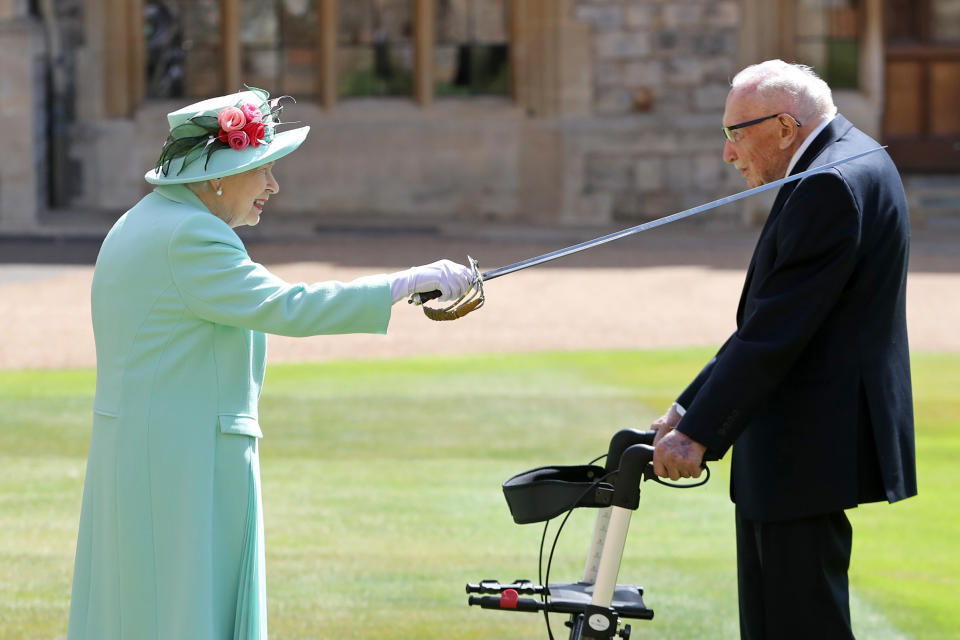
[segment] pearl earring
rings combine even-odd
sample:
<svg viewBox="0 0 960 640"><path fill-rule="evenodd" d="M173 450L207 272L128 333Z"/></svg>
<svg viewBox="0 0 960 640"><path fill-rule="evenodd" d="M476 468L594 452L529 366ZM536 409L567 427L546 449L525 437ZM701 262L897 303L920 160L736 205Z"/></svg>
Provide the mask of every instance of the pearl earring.
<svg viewBox="0 0 960 640"><path fill-rule="evenodd" d="M221 196L223 195L223 191L222 186L220 188L219 186L216 192L217 196Z"/></svg>

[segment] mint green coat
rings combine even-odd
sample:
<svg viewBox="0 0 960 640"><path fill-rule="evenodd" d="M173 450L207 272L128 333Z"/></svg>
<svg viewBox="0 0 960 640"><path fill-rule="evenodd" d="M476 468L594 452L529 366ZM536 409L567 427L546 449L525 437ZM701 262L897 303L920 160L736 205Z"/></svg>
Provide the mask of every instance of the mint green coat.
<svg viewBox="0 0 960 640"><path fill-rule="evenodd" d="M118 220L101 247L92 282L92 311L97 353L97 380L92 433L82 504L68 630L68 640L263 640L267 638L263 523L258 448L262 433L258 418L258 401L264 376L267 333L295 336L386 331L392 300L386 276L371 276L348 283L288 284L250 259L239 237L184 186L160 186Z"/></svg>

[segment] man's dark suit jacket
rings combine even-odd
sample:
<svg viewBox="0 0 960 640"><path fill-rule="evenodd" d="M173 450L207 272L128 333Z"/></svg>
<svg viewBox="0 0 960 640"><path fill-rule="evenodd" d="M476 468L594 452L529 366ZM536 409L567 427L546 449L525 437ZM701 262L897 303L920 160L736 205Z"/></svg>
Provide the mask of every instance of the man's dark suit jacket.
<svg viewBox="0 0 960 640"><path fill-rule="evenodd" d="M782 186L754 250L737 312L737 330L677 400L687 410L677 429L707 447L707 458L719 458L733 444L731 496L745 518L760 521L784 520L833 512L876 500L896 501L916 494L913 409L905 311L905 293L909 246L908 210L900 176L885 150ZM880 146L839 114L813 141L793 169L794 173Z"/></svg>

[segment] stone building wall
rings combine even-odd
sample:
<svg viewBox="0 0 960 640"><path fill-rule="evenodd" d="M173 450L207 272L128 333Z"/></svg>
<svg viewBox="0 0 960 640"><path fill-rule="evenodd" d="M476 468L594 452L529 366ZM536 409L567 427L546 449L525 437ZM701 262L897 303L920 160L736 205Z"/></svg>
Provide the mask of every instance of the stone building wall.
<svg viewBox="0 0 960 640"><path fill-rule="evenodd" d="M329 111L303 99L289 110L291 116L314 127L305 145L279 168L283 191L272 206L274 215L307 224L351 216L365 219L490 220L524 223L590 225L655 218L743 188L738 176L721 162L722 140L718 128L729 79L736 72L741 0L552 0L561 6L553 18L527 26L559 44L526 70L517 98L439 99L425 109L408 100L373 99L342 101ZM150 189L142 177L156 157L165 136L165 115L183 102L147 100L128 117L103 116L103 35L98 20L104 9L100 0L63 0L55 3L61 55L53 66L56 90L45 113L53 114L54 152L48 159L53 198L17 206L21 213L35 207L31 220L54 219L62 222L77 212L97 212L107 219L117 216ZM739 208L714 214L710 223L753 221L750 211ZM10 217L2 185L11 162L0 158L0 232ZM44 26L38 15L20 19L38 33ZM32 90L35 98L51 92L35 82ZM45 40L37 34L31 47L42 47ZM12 89L3 86L0 98Z"/></svg>
<svg viewBox="0 0 960 640"><path fill-rule="evenodd" d="M37 23L29 18L17 3L8 3L0 9L7 12L6 16L0 15L0 115L3 128L3 152L0 156L0 229L21 230L32 228L36 224L37 214L45 207L46 173L46 120L44 59L45 51L43 35Z"/></svg>
<svg viewBox="0 0 960 640"><path fill-rule="evenodd" d="M581 0L575 8L574 18L591 23L593 34L592 78L593 96L592 118L571 128L582 154L581 203L584 218L642 220L661 216L742 187L735 175L722 163L722 138L718 128L730 79L736 72L739 4L734 0L713 2L690 0ZM739 217L738 213L718 212L720 217Z"/></svg>

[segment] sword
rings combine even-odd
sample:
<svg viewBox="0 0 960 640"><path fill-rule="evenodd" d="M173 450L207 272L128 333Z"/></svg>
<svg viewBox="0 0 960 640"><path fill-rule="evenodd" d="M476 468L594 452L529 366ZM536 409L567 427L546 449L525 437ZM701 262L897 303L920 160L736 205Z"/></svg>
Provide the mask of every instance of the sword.
<svg viewBox="0 0 960 640"><path fill-rule="evenodd" d="M592 248L632 235L701 213L715 209L722 206L832 168L886 148L885 145L794 174L778 180L731 195L679 212L557 250L478 274L479 280L483 282ZM438 290L415 294L407 301L413 304L422 304L443 294Z"/></svg>

